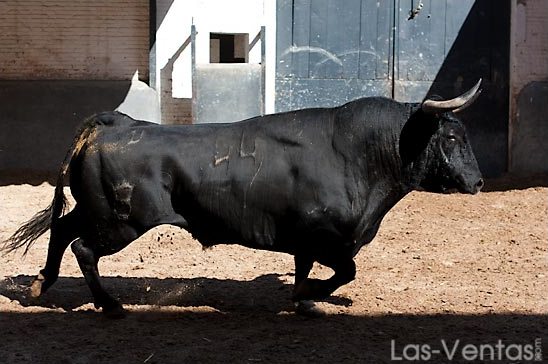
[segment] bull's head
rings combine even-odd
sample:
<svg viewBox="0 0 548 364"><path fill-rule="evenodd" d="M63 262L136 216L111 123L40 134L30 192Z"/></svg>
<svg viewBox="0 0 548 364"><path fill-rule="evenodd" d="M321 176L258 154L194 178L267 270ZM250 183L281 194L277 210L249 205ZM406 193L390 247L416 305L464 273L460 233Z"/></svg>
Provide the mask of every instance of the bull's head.
<svg viewBox="0 0 548 364"><path fill-rule="evenodd" d="M442 101L430 99L425 100L418 111L413 115L404 128L400 142L400 148L411 152L409 161L414 167L414 179L416 184L428 191L437 192L442 192L455 188L462 192L476 194L483 186L484 182L466 133L465 127L455 114L470 105L480 93L479 89L481 78L474 87L462 95L451 100Z"/></svg>

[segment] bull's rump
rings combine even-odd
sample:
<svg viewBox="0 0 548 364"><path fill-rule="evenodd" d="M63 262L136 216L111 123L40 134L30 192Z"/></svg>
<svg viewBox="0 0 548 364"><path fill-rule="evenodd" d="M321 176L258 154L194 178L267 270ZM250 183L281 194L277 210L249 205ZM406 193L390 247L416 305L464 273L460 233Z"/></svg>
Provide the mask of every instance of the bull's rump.
<svg viewBox="0 0 548 364"><path fill-rule="evenodd" d="M344 184L336 156L329 151L330 144L318 133L304 127L297 133L270 132L265 126L252 123L240 123L231 125L171 127L161 126L135 127L120 129L100 129L72 170L71 186L78 202L96 222L90 225L99 227L104 230L117 230L129 225L142 232L160 224L174 224L186 228L205 245L221 243L236 243L263 249L294 252L296 240L317 239L316 234L325 238L326 229L335 235L340 234L332 219L341 215L344 202ZM113 231L109 239L117 239L117 232ZM96 235L104 238L105 234L97 231Z"/></svg>

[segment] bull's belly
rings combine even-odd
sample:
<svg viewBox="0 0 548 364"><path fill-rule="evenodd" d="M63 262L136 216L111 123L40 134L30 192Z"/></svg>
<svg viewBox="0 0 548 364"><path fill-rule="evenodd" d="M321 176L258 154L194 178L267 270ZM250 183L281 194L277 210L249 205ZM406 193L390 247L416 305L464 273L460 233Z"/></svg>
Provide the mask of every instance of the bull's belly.
<svg viewBox="0 0 548 364"><path fill-rule="evenodd" d="M208 214L201 216L193 213L193 216L184 216L188 223L188 232L205 247L222 244L235 244L255 249L293 254L297 252L304 252L313 256L323 254L327 251L335 253L339 250L345 250L352 251L355 242L339 230L334 228L332 224L321 224L307 225L305 221L300 220L291 215L275 217L268 215L254 215L245 219L233 220L213 216Z"/></svg>
<svg viewBox="0 0 548 364"><path fill-rule="evenodd" d="M249 248L294 254L295 246L293 239L282 239L277 235L275 226L271 225L265 226L261 224L250 225L243 222L238 226L231 225L225 221L210 216L194 220L193 218L188 219L188 226L187 230L192 236L196 240L205 247L223 244L232 244L241 245Z"/></svg>
<svg viewBox="0 0 548 364"><path fill-rule="evenodd" d="M189 224L187 231L204 247L210 247L216 245L226 244L233 245L239 245L254 249L294 254L295 250L295 246L292 242L271 237L268 238L259 236L255 237L245 236L241 232L237 232L232 229L223 226L207 224L205 227L203 224Z"/></svg>

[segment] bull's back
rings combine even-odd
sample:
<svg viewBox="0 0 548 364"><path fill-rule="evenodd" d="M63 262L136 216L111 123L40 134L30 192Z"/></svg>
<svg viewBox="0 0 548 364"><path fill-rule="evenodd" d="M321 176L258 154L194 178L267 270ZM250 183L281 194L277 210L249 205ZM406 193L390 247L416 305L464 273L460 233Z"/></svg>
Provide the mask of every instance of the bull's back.
<svg viewBox="0 0 548 364"><path fill-rule="evenodd" d="M99 130L95 140L88 146L81 173L98 179L82 181L83 188L89 191L105 196L100 202L87 201L91 208L107 210L111 219L136 221L146 229L160 223L184 221L188 230L204 244L235 243L272 250L291 251L292 245L288 235L307 230L308 221L333 204L324 197L336 199L342 197L343 181L333 172L338 162L330 150L329 128L320 128L293 114L291 118L273 117L226 125L180 126L176 127L154 126Z"/></svg>

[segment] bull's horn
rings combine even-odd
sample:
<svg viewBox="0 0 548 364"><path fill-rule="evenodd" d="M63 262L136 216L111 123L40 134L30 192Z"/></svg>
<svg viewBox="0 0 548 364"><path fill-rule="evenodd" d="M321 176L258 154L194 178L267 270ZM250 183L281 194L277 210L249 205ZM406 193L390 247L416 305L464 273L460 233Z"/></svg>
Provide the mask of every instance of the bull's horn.
<svg viewBox="0 0 548 364"><path fill-rule="evenodd" d="M442 101L438 101L434 100L426 99L421 105L422 110L427 113L438 113L448 111L458 112L464 109L474 102L476 98L480 95L481 91L479 89L482 79L480 78L478 82L470 90L459 96L450 100Z"/></svg>

